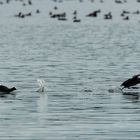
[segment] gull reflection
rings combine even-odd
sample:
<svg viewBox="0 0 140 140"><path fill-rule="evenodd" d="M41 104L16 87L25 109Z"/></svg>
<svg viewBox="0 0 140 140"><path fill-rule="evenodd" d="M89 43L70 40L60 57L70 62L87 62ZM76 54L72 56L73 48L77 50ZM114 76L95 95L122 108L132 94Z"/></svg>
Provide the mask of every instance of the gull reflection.
<svg viewBox="0 0 140 140"><path fill-rule="evenodd" d="M46 113L47 112L48 102L48 95L44 93L41 93L39 96L38 101L37 99L38 112L41 113Z"/></svg>

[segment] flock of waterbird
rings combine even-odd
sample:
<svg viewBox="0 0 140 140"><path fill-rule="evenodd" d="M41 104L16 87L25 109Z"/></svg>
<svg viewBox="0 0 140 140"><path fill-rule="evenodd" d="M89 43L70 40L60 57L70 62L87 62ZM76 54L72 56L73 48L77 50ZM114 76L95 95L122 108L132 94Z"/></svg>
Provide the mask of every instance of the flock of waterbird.
<svg viewBox="0 0 140 140"><path fill-rule="evenodd" d="M122 90L125 89L133 88L135 85L140 84L140 77L139 79L140 74L136 75L135 75L131 78L125 81L120 85ZM54 13L50 11L48 14L49 14L50 18L55 19L53 18L64 21L68 20L66 12L58 13L57 14L58 7L54 5L53 10L55 10L55 15ZM140 11L138 10L134 11L136 12L132 12L125 10L123 10L120 14L121 17L123 17L123 20L128 20L130 19L129 15L132 14L140 14ZM8 94L16 90L16 88L14 87L10 88L4 85L0 85L0 93L4 94ZM99 9L97 10L95 10L85 15L87 17L93 17L95 18L99 16L100 13L101 15L101 10ZM38 92L44 92L45 86L45 81L40 79L38 79L37 82L39 86ZM33 15L32 12L26 13L24 13L20 11L19 13L14 15L15 17L22 18L28 17ZM30 6L34 4L33 3L31 0L26 0L26 3L25 0L15 0L16 1L20 1L24 7L25 6L30 5ZM73 22L81 22L81 19L77 18L78 12L76 9L72 14L73 14ZM110 10L108 13L104 14L103 15L104 19L109 20L110 20L114 17L113 16ZM127 2L127 0L115 0L114 2L118 4L128 3ZM62 0L53 0L56 4L57 2L61 3L64 1ZM36 9L36 14L40 14L40 10L38 9ZM9 4L12 0L6 0L5 3ZM100 3L104 3L104 0L100 0ZM4 4L4 2L0 1L0 5ZM92 0L90 1L94 3L95 0ZM79 2L83 2L83 0L79 0ZM140 3L140 0L137 0L138 3Z"/></svg>
<svg viewBox="0 0 140 140"><path fill-rule="evenodd" d="M30 0L0 0L0 5L9 4L11 4L13 2L17 2L18 3L19 1L19 4L25 7L26 6L32 6L33 4L34 3ZM30 17L34 14L31 12L25 13L20 11L20 12L17 13L19 14L15 14L14 17L22 18L29 17ZM40 13L40 10L38 9L36 9L35 13L38 14Z"/></svg>
<svg viewBox="0 0 140 140"><path fill-rule="evenodd" d="M140 74L137 75L132 76L134 77L128 79L121 84L120 87L121 90L124 94L123 89L140 89L140 87L134 87L139 84L140 84L140 76L139 78ZM4 85L0 85L0 95L10 94L12 92L18 89L15 88L17 87L14 87L10 88ZM37 91L37 92L42 93L45 91L45 81L42 79L37 79L37 84L38 82L39 87ZM113 90L109 90L109 92L113 92ZM131 91L133 94L132 90ZM140 91L139 92L140 94Z"/></svg>
<svg viewBox="0 0 140 140"><path fill-rule="evenodd" d="M50 0L52 3L52 1L54 2L54 6L51 11L49 11L47 15L52 19L57 19L59 21L65 21L69 20L66 12L60 12L59 9L60 3L64 3L62 2L67 0ZM103 10L96 8L98 9L95 9L89 13L85 13L85 17L89 17L98 18L99 16L106 20L108 20L115 19L115 15L110 11L109 11L105 13L104 14ZM136 9L136 11L131 11L123 9L119 14L122 20L127 20L127 21L131 19L132 15L139 15L140 13L139 9ZM2 5L6 3L9 4L13 2L14 1L19 2L19 4L25 7L26 6L34 6L34 4L32 0L5 0L5 2L4 2L1 0L0 1L0 5ZM37 10L33 12L33 11L25 13L26 12L20 11L17 13L15 13L14 17L22 18L22 19L26 17L30 17L34 15L35 14L40 14L41 12L42 11L38 8L39 9L35 9ZM76 8L75 10L70 13L73 14L72 21L75 22L81 22L82 20L83 19L79 19L78 16L79 11ZM114 0L114 3L119 4L123 4L127 3L127 0ZM102 3L100 4L107 2L104 0L90 0L91 4L97 1L97 2ZM79 0L79 4L80 3L84 2L84 0ZM140 0L135 0L136 2L140 4Z"/></svg>
<svg viewBox="0 0 140 140"><path fill-rule="evenodd" d="M100 9L96 9L98 10L94 10L89 13L85 14L85 17L98 18L99 16L103 16L101 17L105 20L111 20L115 18L115 15L114 17L111 11L106 12L108 13L102 13L104 12ZM122 10L119 14L119 16L120 16L122 20L127 20L127 21L131 19L129 18L133 16L131 15L139 15L140 13L140 11L138 9L135 11L124 10L126 9ZM57 18L59 20L68 20L66 16L66 12L62 13L60 13L54 14L51 12L49 14L51 19L52 18ZM81 22L81 19L77 19L78 12L76 9L73 13L73 22ZM113 1L117 4L123 4L127 3L127 0L115 0ZM62 2L62 0L52 0L55 2ZM104 0L98 0L98 2L103 3L104 3ZM57 9L59 8L55 6L54 8L55 12L56 13ZM140 0L136 0L136 2L140 4ZM89 0L93 3L96 1L94 0ZM79 2L84 2L84 0L79 0Z"/></svg>

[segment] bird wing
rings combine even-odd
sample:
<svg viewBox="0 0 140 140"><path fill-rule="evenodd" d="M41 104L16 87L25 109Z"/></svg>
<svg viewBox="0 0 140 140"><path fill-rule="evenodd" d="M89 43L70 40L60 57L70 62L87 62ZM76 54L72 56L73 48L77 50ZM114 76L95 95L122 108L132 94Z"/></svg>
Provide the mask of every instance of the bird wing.
<svg viewBox="0 0 140 140"><path fill-rule="evenodd" d="M128 79L121 84L121 86L123 86L127 87L130 83L132 80L132 78L131 78L129 79Z"/></svg>
<svg viewBox="0 0 140 140"><path fill-rule="evenodd" d="M44 87L45 83L45 81L41 79L37 79L37 80L39 87Z"/></svg>
<svg viewBox="0 0 140 140"><path fill-rule="evenodd" d="M37 84L38 82L39 87L38 91L41 92L43 92L44 91L45 81L41 79L37 79Z"/></svg>

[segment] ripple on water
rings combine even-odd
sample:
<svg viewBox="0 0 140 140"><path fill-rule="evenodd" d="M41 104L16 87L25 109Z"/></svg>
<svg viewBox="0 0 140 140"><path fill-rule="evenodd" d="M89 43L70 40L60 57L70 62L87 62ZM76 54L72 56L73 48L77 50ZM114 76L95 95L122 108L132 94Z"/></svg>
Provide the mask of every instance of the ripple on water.
<svg viewBox="0 0 140 140"><path fill-rule="evenodd" d="M139 139L140 127L139 120L140 108L139 95L135 96L123 95L116 90L108 92L113 87L117 88L123 81L132 75L139 72L139 43L139 26L134 27L129 25L123 26L109 23L105 25L89 25L73 26L70 24L56 24L55 27L47 22L46 26L31 25L27 26L13 25L11 29L9 26L3 25L5 28L0 34L1 49L0 54L0 64L1 82L12 86L16 86L18 90L16 91L15 95L8 95L0 98L0 139L39 139L43 140L47 139L52 140L73 140L71 139L79 140L98 139L103 140L122 139ZM36 92L37 88L36 78L44 79L46 82L46 92L41 94ZM6 35L6 39L2 37Z"/></svg>

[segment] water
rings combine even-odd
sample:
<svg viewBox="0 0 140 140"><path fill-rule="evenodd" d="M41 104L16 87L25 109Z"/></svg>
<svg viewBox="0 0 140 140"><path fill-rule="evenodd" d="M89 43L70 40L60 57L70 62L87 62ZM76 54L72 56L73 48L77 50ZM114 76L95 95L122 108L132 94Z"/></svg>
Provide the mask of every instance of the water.
<svg viewBox="0 0 140 140"><path fill-rule="evenodd" d="M140 107L139 96L126 96L117 92L113 93L109 93L108 90L113 87L116 88L125 80L135 74L139 73L140 66L139 62L140 58L139 40L140 36L139 32L140 28L139 24L117 24L110 22L103 22L103 24L89 23L91 24L81 23L76 24L59 22L55 23L48 23L44 24L40 23L29 24L23 21L21 25L20 23L15 24L9 23L5 24L1 23L0 32L0 73L1 77L0 82L10 86L15 86L18 90L12 95L8 95L0 98L0 139L7 139L18 140L22 139L35 140L86 140L94 139L99 140L109 140L116 139L120 140L136 139L140 139L140 122L139 124ZM45 93L41 94L36 92L38 88L36 80L38 78L46 81Z"/></svg>

